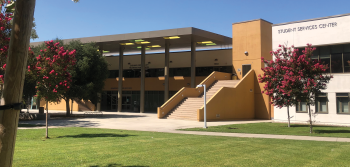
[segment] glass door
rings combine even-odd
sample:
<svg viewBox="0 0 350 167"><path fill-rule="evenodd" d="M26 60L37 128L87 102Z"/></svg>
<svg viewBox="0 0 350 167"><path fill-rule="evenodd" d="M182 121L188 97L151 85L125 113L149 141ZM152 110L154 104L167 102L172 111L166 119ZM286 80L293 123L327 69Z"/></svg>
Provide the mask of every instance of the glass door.
<svg viewBox="0 0 350 167"><path fill-rule="evenodd" d="M132 99L131 101L131 95L123 95L122 100L122 111L131 111L131 103Z"/></svg>
<svg viewBox="0 0 350 167"><path fill-rule="evenodd" d="M111 110L118 110L118 95L114 94L112 94L111 97Z"/></svg>

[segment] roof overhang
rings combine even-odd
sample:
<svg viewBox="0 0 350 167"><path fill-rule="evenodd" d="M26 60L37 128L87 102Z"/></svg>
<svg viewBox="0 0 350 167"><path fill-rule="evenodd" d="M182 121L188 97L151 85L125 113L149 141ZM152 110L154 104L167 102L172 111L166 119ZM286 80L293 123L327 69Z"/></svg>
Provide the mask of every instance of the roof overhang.
<svg viewBox="0 0 350 167"><path fill-rule="evenodd" d="M192 37L197 44L197 49L205 49L226 48L230 48L232 45L232 38L210 32L192 27L183 28L153 31L133 33L112 35L80 38L67 39L63 40L65 44L73 40L79 40L83 43L95 42L98 46L104 50L105 52L118 54L121 44L130 43L134 43L131 45L122 45L125 47L124 52L126 54L131 54L140 53L141 49L141 45L145 45L147 49L147 52L164 52L165 47L165 41L167 37L177 37L173 39L168 39L170 43L170 48L172 51L177 50L190 50ZM39 45L44 42L34 42L29 45L34 46ZM208 45L208 43L202 44L198 43L198 42L211 41L213 44ZM135 40L141 40L149 42L141 44L142 41L135 43Z"/></svg>

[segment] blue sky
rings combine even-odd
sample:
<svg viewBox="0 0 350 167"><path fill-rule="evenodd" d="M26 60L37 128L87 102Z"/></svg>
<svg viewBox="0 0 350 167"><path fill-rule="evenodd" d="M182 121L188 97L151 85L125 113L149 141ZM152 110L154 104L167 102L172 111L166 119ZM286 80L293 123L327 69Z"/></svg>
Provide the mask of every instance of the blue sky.
<svg viewBox="0 0 350 167"><path fill-rule="evenodd" d="M35 17L39 39L34 40L34 42L39 41L51 40L57 37L63 39L118 34L148 31L177 28L190 27L194 27L231 37L232 33L231 28L232 23L261 18L266 20L275 24L280 23L322 17L341 14L350 13L350 0L299 0L285 1L281 0L277 1L271 0L80 0L81 2L75 3L70 0L36 0Z"/></svg>

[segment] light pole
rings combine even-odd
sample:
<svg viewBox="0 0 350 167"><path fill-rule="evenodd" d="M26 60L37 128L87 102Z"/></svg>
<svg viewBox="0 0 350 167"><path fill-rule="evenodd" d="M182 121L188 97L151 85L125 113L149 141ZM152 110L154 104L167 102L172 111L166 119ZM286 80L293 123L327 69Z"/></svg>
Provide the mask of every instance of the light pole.
<svg viewBox="0 0 350 167"><path fill-rule="evenodd" d="M202 87L204 87L204 127L202 128L209 128L207 127L206 116L206 85L204 84L202 85L197 85L197 88Z"/></svg>

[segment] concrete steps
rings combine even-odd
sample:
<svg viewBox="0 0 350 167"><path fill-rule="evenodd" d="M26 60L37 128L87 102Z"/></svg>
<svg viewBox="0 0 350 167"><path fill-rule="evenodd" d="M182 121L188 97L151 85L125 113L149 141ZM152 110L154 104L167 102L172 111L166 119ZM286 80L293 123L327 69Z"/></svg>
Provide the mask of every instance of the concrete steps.
<svg viewBox="0 0 350 167"><path fill-rule="evenodd" d="M165 118L170 119L194 120L197 120L197 110L201 108L204 104L204 96L203 94L199 97L192 97L186 98L175 107ZM219 90L223 87L229 87L233 88L240 81L238 80L221 80L214 82L208 89L207 87L206 96L207 101Z"/></svg>

